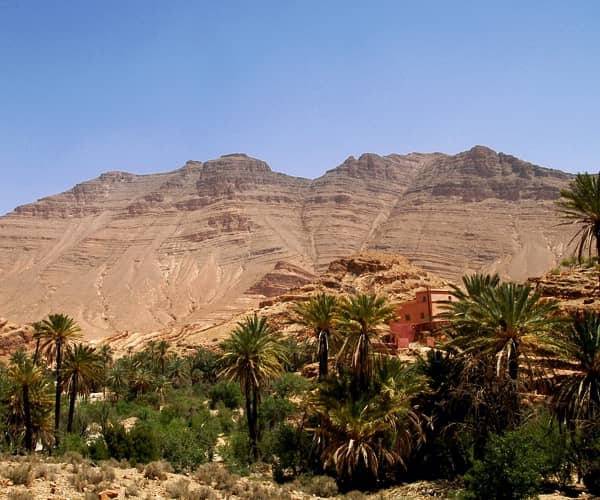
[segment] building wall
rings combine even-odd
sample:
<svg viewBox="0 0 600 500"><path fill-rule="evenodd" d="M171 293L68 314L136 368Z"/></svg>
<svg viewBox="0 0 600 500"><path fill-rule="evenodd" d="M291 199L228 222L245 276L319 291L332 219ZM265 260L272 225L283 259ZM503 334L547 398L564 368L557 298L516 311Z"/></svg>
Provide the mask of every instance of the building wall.
<svg viewBox="0 0 600 500"><path fill-rule="evenodd" d="M434 328L439 323L435 318L443 309L442 304L449 300L453 300L451 293L447 290L435 290L427 289L416 292L415 300L409 301L401 304L397 311L397 321L390 322L391 337L398 348L408 347L408 343L413 342L418 332L422 330L426 330Z"/></svg>

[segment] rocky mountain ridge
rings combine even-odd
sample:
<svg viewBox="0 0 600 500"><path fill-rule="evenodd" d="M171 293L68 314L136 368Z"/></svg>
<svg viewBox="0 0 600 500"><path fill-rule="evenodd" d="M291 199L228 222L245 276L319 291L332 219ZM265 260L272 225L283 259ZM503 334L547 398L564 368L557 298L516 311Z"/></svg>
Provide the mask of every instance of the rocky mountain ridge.
<svg viewBox="0 0 600 500"><path fill-rule="evenodd" d="M266 298L307 282L326 269L332 260L365 250L405 254L413 263L449 280L457 280L465 271L499 271L504 277L520 280L551 268L564 254L570 231L561 226L553 204L572 176L478 146L457 156L442 153L351 157L317 179L310 180L273 172L266 163L239 153L204 162L191 161L171 172L144 176L112 171L67 191L18 208L0 219L0 314L17 323L31 322L57 311L75 316L89 337L180 328L188 324L214 325L256 305Z"/></svg>

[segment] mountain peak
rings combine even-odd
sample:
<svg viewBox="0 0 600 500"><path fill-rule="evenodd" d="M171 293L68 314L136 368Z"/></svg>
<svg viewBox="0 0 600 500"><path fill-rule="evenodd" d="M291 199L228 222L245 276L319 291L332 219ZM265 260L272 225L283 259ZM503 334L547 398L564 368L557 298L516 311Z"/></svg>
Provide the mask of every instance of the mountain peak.
<svg viewBox="0 0 600 500"><path fill-rule="evenodd" d="M475 145L470 149L467 151L471 153L488 154L497 154L497 152L491 148L487 146L483 145Z"/></svg>
<svg viewBox="0 0 600 500"><path fill-rule="evenodd" d="M242 158L251 158L245 153L241 153L241 152L239 153L230 153L221 155L220 158L241 157Z"/></svg>
<svg viewBox="0 0 600 500"><path fill-rule="evenodd" d="M271 173L272 171L268 164L261 160L254 158L242 153L235 153L231 154L223 155L216 159L208 161L204 163L204 172L225 173L237 175L253 175L261 173Z"/></svg>

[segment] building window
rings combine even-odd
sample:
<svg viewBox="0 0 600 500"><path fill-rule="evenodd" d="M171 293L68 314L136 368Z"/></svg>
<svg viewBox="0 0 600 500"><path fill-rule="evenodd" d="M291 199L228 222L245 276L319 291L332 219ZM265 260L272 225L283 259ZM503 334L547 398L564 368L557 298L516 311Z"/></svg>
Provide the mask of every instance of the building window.
<svg viewBox="0 0 600 500"><path fill-rule="evenodd" d="M452 296L448 296L448 301L452 301Z"/></svg>
<svg viewBox="0 0 600 500"><path fill-rule="evenodd" d="M423 312L420 313L420 318L423 319L425 319L425 313Z"/></svg>
<svg viewBox="0 0 600 500"><path fill-rule="evenodd" d="M405 320L408 321L410 321L411 317L410 319L410 314L406 314L405 316Z"/></svg>
<svg viewBox="0 0 600 500"><path fill-rule="evenodd" d="M422 302L426 302L426 297L424 294Z"/></svg>

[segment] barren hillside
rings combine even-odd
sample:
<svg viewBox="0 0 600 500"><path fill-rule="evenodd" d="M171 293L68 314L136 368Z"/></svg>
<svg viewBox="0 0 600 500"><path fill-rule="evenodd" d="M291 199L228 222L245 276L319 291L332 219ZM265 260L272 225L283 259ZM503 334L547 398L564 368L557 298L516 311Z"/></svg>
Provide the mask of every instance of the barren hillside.
<svg viewBox="0 0 600 500"><path fill-rule="evenodd" d="M0 315L16 323L27 323L56 311L74 315L90 338L120 333L180 329L185 325L211 326L258 305L264 299L309 282L336 258L367 250L401 253L418 265L452 281L467 271L497 270L505 277L521 280L551 268L564 253L570 230L555 225L559 221L552 205L571 177L565 173L539 167L483 147L453 156L438 153L381 156L369 154L347 160L314 181L273 172L266 163L237 153L203 163L189 162L181 168L164 174L144 175L110 172L78 185L71 190L16 209L0 219Z"/></svg>

